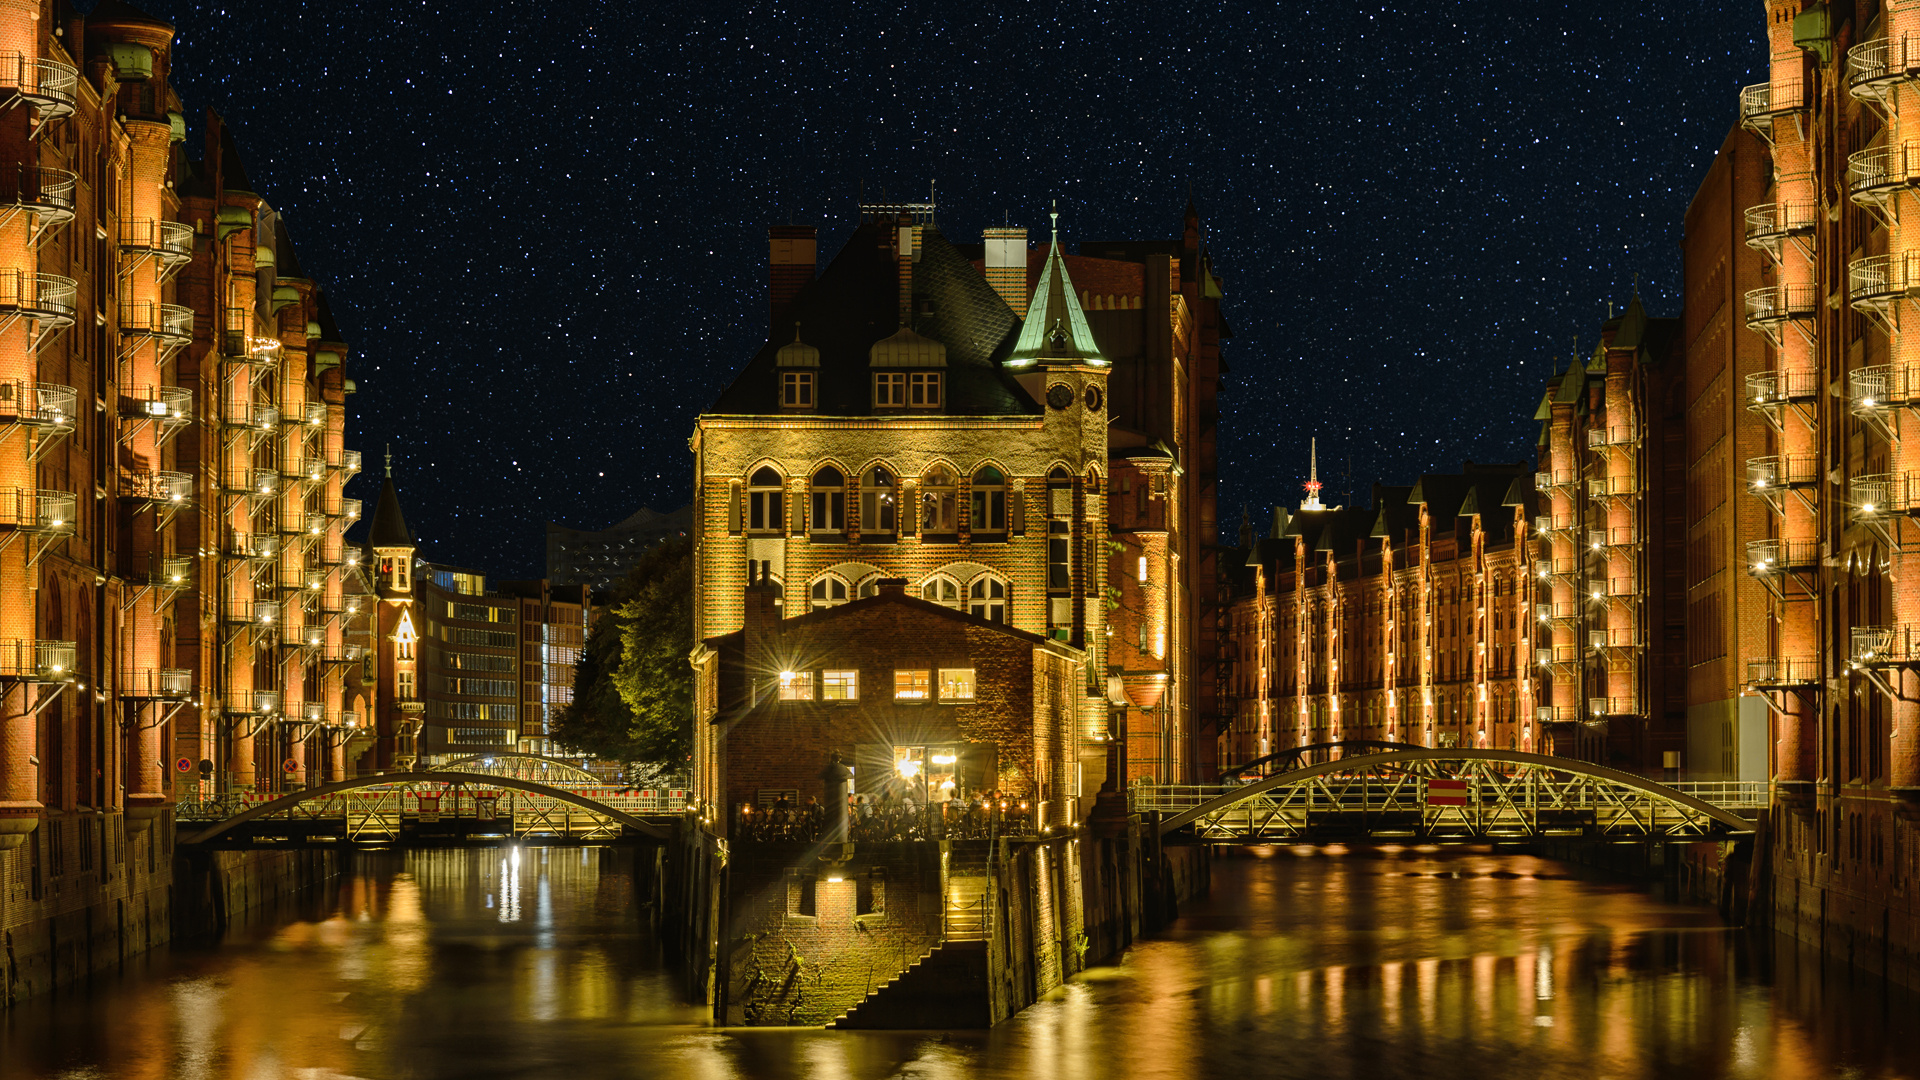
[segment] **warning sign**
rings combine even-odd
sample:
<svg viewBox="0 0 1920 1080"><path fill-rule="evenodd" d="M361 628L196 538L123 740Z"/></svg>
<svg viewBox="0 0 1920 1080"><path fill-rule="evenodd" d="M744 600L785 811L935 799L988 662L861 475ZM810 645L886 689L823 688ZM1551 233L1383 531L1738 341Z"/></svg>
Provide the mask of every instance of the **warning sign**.
<svg viewBox="0 0 1920 1080"><path fill-rule="evenodd" d="M1426 788L1426 802L1428 806L1463 807L1467 804L1467 781L1458 779L1429 779Z"/></svg>

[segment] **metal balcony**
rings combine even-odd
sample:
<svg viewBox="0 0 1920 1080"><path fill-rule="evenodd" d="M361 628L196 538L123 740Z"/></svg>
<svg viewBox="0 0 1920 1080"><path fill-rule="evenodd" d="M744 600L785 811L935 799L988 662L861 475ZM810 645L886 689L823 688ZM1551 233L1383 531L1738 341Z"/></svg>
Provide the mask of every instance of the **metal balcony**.
<svg viewBox="0 0 1920 1080"><path fill-rule="evenodd" d="M71 326L77 315L78 284L74 280L60 275L19 270L0 270L0 313L10 317L25 317L44 323L50 328L57 329Z"/></svg>
<svg viewBox="0 0 1920 1080"><path fill-rule="evenodd" d="M185 669L141 669L121 673L119 689L123 697L138 699L170 699L186 697L192 693L192 671Z"/></svg>
<svg viewBox="0 0 1920 1080"><path fill-rule="evenodd" d="M278 338L254 334L255 318L251 308L227 308L222 311L221 332L221 350L223 357L232 363L247 365L263 369L274 369L280 364L282 344Z"/></svg>
<svg viewBox="0 0 1920 1080"><path fill-rule="evenodd" d="M1851 519L1886 534L1891 522L1899 517L1920 515L1920 482L1912 475L1904 473L1879 473L1853 477L1848 480L1848 508Z"/></svg>
<svg viewBox="0 0 1920 1080"><path fill-rule="evenodd" d="M283 458L279 467L281 475L284 479L307 482L317 482L325 480L325 467L322 459L290 455Z"/></svg>
<svg viewBox="0 0 1920 1080"><path fill-rule="evenodd" d="M269 499L277 495L280 489L280 478L276 469L230 469L223 472L222 489L230 495L251 497L260 500Z"/></svg>
<svg viewBox="0 0 1920 1080"><path fill-rule="evenodd" d="M77 643L69 641L6 639L0 641L0 680L51 683L64 682L73 677L77 663Z"/></svg>
<svg viewBox="0 0 1920 1080"><path fill-rule="evenodd" d="M71 430L78 420L78 393L74 388L50 383L9 382L0 382L0 423L17 423L31 426L60 428Z"/></svg>
<svg viewBox="0 0 1920 1080"><path fill-rule="evenodd" d="M1912 665L1920 662L1920 627L1913 624L1892 624L1879 626L1855 626L1850 630L1850 659L1854 664L1868 668Z"/></svg>
<svg viewBox="0 0 1920 1080"><path fill-rule="evenodd" d="M1618 526L1604 530L1604 544L1609 547L1621 547L1632 546L1638 543L1637 529L1632 526Z"/></svg>
<svg viewBox="0 0 1920 1080"><path fill-rule="evenodd" d="M324 513L308 512L303 514L290 514L285 516L281 522L279 532L283 537L298 538L304 541L311 541L325 535L328 525L328 517Z"/></svg>
<svg viewBox="0 0 1920 1080"><path fill-rule="evenodd" d="M270 627L277 625L281 614L281 605L276 601L235 601L228 604L223 621L231 625L241 626Z"/></svg>
<svg viewBox="0 0 1920 1080"><path fill-rule="evenodd" d="M317 596L324 587L326 574L324 570L316 569L281 573L278 584L282 590L295 593L311 593Z"/></svg>
<svg viewBox="0 0 1920 1080"><path fill-rule="evenodd" d="M338 726L343 729L352 729L360 726L360 714L354 710L343 710L339 715Z"/></svg>
<svg viewBox="0 0 1920 1080"><path fill-rule="evenodd" d="M1868 257L1851 261L1848 270L1848 298L1851 306L1876 319L1884 326L1891 326L1891 309L1900 301L1920 294L1920 252Z"/></svg>
<svg viewBox="0 0 1920 1080"><path fill-rule="evenodd" d="M340 469L347 478L360 474L362 467L362 453L357 450L348 450L343 452L341 459Z"/></svg>
<svg viewBox="0 0 1920 1080"><path fill-rule="evenodd" d="M140 301L125 301L120 306L120 332L124 337L158 339L165 348L178 348L191 342L194 331L194 314L191 308L178 305Z"/></svg>
<svg viewBox="0 0 1920 1080"><path fill-rule="evenodd" d="M362 501L358 499L342 499L341 504L341 516L350 522L359 520L362 513Z"/></svg>
<svg viewBox="0 0 1920 1080"><path fill-rule="evenodd" d="M185 557L169 557L159 560L158 568L152 571L149 576L149 583L156 587L168 589L183 590L192 587L192 559Z"/></svg>
<svg viewBox="0 0 1920 1080"><path fill-rule="evenodd" d="M1847 158L1847 185L1849 197L1853 202L1868 209L1884 221L1891 218L1891 205L1901 192L1912 190L1920 181L1920 144L1906 143L1892 143L1855 152Z"/></svg>
<svg viewBox="0 0 1920 1080"><path fill-rule="evenodd" d="M1636 697L1614 697L1610 698L1594 697L1588 699L1588 709L1591 716L1596 719L1612 716L1622 716L1635 715L1638 711Z"/></svg>
<svg viewBox="0 0 1920 1080"><path fill-rule="evenodd" d="M177 222L147 219L137 219L123 222L120 243L121 251L136 260L156 257L165 269L189 263L193 257L194 232L191 226Z"/></svg>
<svg viewBox="0 0 1920 1080"><path fill-rule="evenodd" d="M1747 686L1754 688L1783 688L1818 685L1821 680L1820 665L1817 657L1766 657L1749 660L1747 667Z"/></svg>
<svg viewBox="0 0 1920 1080"><path fill-rule="evenodd" d="M64 225L72 219L76 203L77 177L73 172L55 167L23 165L18 168L16 188L9 194L0 194L0 219L9 218L14 213L24 212L33 215L35 237L48 229Z"/></svg>
<svg viewBox="0 0 1920 1080"><path fill-rule="evenodd" d="M233 533L228 546L228 553L230 557L251 562L271 562L278 558L280 551L279 537L268 533Z"/></svg>
<svg viewBox="0 0 1920 1080"><path fill-rule="evenodd" d="M256 691L240 691L230 695L227 712L231 715L269 715L279 712L282 695L276 691Z"/></svg>
<svg viewBox="0 0 1920 1080"><path fill-rule="evenodd" d="M1634 478L1630 476L1590 477L1587 483L1589 497L1598 499L1631 496L1638 493L1637 484Z"/></svg>
<svg viewBox="0 0 1920 1080"><path fill-rule="evenodd" d="M31 58L17 53L0 55L0 90L29 103L37 120L43 122L65 118L74 112L80 73L72 66L55 61Z"/></svg>
<svg viewBox="0 0 1920 1080"><path fill-rule="evenodd" d="M326 405L322 402L310 402L300 408L287 410L282 417L282 422L289 426L308 426L313 427L324 426L326 419Z"/></svg>
<svg viewBox="0 0 1920 1080"><path fill-rule="evenodd" d="M1817 372L1810 370L1792 371L1767 371L1750 374L1746 380L1748 410L1759 412L1778 409L1785 406L1811 403L1817 398L1819 385Z"/></svg>
<svg viewBox="0 0 1920 1080"><path fill-rule="evenodd" d="M1846 83L1849 94L1857 99L1879 105L1883 110L1892 111L1889 102L1899 83L1920 77L1920 45L1903 36L1899 38L1879 38L1855 45L1846 53Z"/></svg>
<svg viewBox="0 0 1920 1080"><path fill-rule="evenodd" d="M192 505L194 486L193 477L186 472L155 470L151 471L128 471L121 474L120 494L122 498L180 509Z"/></svg>
<svg viewBox="0 0 1920 1080"><path fill-rule="evenodd" d="M77 512L77 497L72 493L43 489L22 488L9 491L0 488L0 529L8 529L40 536L64 536L74 532Z"/></svg>
<svg viewBox="0 0 1920 1080"><path fill-rule="evenodd" d="M130 439L149 424L154 425L156 444L163 445L192 421L193 394L191 390L183 387L162 386L150 388L147 396L135 396L123 395L120 400L120 416L130 423L122 437Z"/></svg>
<svg viewBox="0 0 1920 1080"><path fill-rule="evenodd" d="M1763 83L1744 87L1739 93L1740 120L1743 126L1770 144L1773 140L1773 120L1782 117L1805 113L1808 109L1802 86L1797 83L1780 84Z"/></svg>
<svg viewBox="0 0 1920 1080"><path fill-rule="evenodd" d="M1536 723L1548 723L1581 722L1584 718L1578 706L1536 706L1535 713Z"/></svg>
<svg viewBox="0 0 1920 1080"><path fill-rule="evenodd" d="M1745 322L1749 329L1763 334L1777 342L1780 328L1787 323L1797 321L1810 321L1816 313L1819 299L1817 290L1812 284L1776 284L1749 290L1744 297Z"/></svg>
<svg viewBox="0 0 1920 1080"><path fill-rule="evenodd" d="M1818 567L1820 561L1818 541L1794 539L1762 539L1747 542L1747 565L1750 576L1761 577L1787 572L1811 570Z"/></svg>
<svg viewBox="0 0 1920 1080"><path fill-rule="evenodd" d="M314 626L282 626L280 636L280 644L282 648L295 649L303 649L318 648L325 644L325 633L323 628Z"/></svg>
<svg viewBox="0 0 1920 1080"><path fill-rule="evenodd" d="M1784 241L1813 235L1818 213L1816 204L1805 202L1789 203L1768 203L1748 208L1744 213L1745 223L1745 243L1751 248L1765 252L1778 262Z"/></svg>
<svg viewBox="0 0 1920 1080"><path fill-rule="evenodd" d="M1812 502L1806 491L1818 485L1820 474L1817 455L1774 455L1751 458L1747 460L1747 492L1765 500L1777 513L1782 510L1783 493L1791 492L1811 510Z"/></svg>
<svg viewBox="0 0 1920 1080"><path fill-rule="evenodd" d="M1579 481L1579 473L1575 470L1555 471L1541 470L1536 475L1535 485L1537 491L1547 491L1555 488L1570 487L1577 485Z"/></svg>

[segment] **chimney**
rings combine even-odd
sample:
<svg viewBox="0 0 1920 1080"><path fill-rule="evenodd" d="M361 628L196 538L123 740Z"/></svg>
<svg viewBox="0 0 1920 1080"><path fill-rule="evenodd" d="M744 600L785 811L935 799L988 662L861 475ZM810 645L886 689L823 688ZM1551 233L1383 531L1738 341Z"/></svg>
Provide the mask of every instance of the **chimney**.
<svg viewBox="0 0 1920 1080"><path fill-rule="evenodd" d="M983 231L984 249L984 271L987 282L1018 316L1024 320L1030 298L1027 286L1028 264L1026 228L988 228Z"/></svg>
<svg viewBox="0 0 1920 1080"><path fill-rule="evenodd" d="M906 211L901 211L897 218L896 231L895 254L898 270L898 314L900 327L912 327L913 262L917 261L916 242L918 238L918 229L913 225L911 215Z"/></svg>
<svg viewBox="0 0 1920 1080"><path fill-rule="evenodd" d="M790 321L784 314L804 286L814 278L817 260L817 243L815 226L769 226L768 233L770 249L769 281L770 325L776 333L779 327Z"/></svg>
<svg viewBox="0 0 1920 1080"><path fill-rule="evenodd" d="M762 662L768 658L778 636L781 613L778 604L779 590L763 570L757 580L751 577L744 591L743 632L743 652L749 666Z"/></svg>

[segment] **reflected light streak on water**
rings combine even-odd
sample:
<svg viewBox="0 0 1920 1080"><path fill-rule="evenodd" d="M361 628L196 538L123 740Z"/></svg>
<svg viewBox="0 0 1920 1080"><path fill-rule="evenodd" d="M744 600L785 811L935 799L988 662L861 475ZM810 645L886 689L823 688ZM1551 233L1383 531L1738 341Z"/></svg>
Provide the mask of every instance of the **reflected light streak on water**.
<svg viewBox="0 0 1920 1080"><path fill-rule="evenodd" d="M1868 976L1821 968L1802 948L1757 944L1702 909L1662 903L1631 887L1580 880L1558 863L1456 850L1263 850L1216 863L1214 896L1190 905L1170 932L1083 976L993 1032L909 1033L713 1029L681 996L658 943L645 931L628 854L534 848L364 857L353 875L210 945L166 950L82 991L29 1001L0 1016L0 1077L218 1080L279 1077L490 1080L495 1077L832 1078L1043 1078L1063 1080L1189 1076L1499 1080L1551 1076L1770 1078L1920 1077L1920 1054L1907 1029L1916 999Z"/></svg>

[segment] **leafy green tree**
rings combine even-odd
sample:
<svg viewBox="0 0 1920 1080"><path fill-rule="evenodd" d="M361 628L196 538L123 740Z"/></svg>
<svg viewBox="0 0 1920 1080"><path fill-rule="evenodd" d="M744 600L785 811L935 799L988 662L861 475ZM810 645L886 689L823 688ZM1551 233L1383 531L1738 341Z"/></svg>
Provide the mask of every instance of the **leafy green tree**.
<svg viewBox="0 0 1920 1080"><path fill-rule="evenodd" d="M575 700L560 716L555 737L563 746L606 760L654 766L657 772L684 772L691 746L693 674L688 658L693 647L692 540L680 537L652 548L612 590L604 613L590 631L576 674Z"/></svg>

